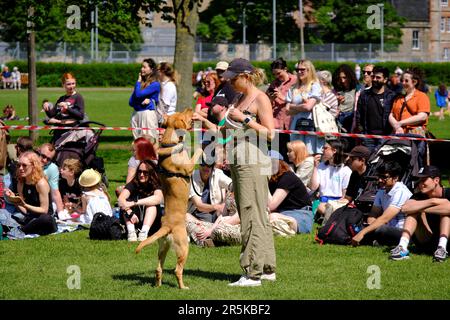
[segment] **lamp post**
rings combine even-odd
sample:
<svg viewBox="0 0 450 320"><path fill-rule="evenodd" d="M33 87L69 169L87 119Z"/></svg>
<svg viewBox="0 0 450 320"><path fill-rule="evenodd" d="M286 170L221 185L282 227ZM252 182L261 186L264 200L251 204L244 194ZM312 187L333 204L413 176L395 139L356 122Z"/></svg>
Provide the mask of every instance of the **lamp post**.
<svg viewBox="0 0 450 320"><path fill-rule="evenodd" d="M273 17L272 15L273 21L273 60L275 60L277 56L277 52L276 35L276 0L273 0Z"/></svg>
<svg viewBox="0 0 450 320"><path fill-rule="evenodd" d="M378 3L380 4L376 4L379 6L381 15L380 21L381 37L381 41L380 46L381 44L380 51L380 55L381 59L383 59L384 53L384 4L382 3Z"/></svg>
<svg viewBox="0 0 450 320"><path fill-rule="evenodd" d="M242 18L243 22L243 46L244 58L246 58L246 27L247 29L246 22L246 10L247 6L250 6L255 4L252 2L248 2L243 5L243 14Z"/></svg>
<svg viewBox="0 0 450 320"><path fill-rule="evenodd" d="M301 0L299 0L299 6L300 24L300 41L301 53L301 57L302 61L305 57L304 48L304 28L303 9L303 1Z"/></svg>

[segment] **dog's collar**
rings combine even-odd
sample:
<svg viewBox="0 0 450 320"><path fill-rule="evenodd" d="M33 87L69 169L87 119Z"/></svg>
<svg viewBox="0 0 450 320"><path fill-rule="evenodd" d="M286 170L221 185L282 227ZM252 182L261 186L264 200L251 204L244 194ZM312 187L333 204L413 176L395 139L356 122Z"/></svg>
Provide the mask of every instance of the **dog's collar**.
<svg viewBox="0 0 450 320"><path fill-rule="evenodd" d="M159 166L158 171L158 173L162 174L168 177L178 177L186 179L189 183L190 180L190 176L184 175L180 173L176 173L170 172L163 168L164 167Z"/></svg>
<svg viewBox="0 0 450 320"><path fill-rule="evenodd" d="M161 144L161 147L165 148L174 147L178 145L180 143L169 143L167 144Z"/></svg>

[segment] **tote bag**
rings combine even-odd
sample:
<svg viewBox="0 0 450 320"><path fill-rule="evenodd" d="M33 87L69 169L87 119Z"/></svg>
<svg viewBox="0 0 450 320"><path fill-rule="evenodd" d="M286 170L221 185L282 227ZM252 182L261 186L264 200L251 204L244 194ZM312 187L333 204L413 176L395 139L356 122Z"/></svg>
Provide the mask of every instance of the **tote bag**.
<svg viewBox="0 0 450 320"><path fill-rule="evenodd" d="M339 130L336 122L336 118L328 111L326 105L320 102L314 106L313 111L313 117L315 126L317 131L328 133L334 133L339 132Z"/></svg>

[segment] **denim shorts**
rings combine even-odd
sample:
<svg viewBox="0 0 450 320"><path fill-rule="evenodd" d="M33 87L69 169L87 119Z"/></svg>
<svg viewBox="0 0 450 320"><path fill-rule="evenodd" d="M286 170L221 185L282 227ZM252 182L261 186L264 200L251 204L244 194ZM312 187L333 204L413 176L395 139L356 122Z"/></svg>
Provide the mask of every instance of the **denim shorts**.
<svg viewBox="0 0 450 320"><path fill-rule="evenodd" d="M309 205L300 209L294 210L288 210L280 212L282 214L291 217L295 219L297 223L297 233L310 233L312 230L313 220L312 209Z"/></svg>

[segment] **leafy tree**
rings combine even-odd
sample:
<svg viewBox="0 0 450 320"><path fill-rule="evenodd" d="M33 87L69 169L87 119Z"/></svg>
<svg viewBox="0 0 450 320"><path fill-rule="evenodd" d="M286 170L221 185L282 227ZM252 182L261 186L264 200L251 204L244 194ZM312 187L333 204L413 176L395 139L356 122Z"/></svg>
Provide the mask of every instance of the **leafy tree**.
<svg viewBox="0 0 450 320"><path fill-rule="evenodd" d="M367 11L368 6L377 4L383 1L375 0L360 0L356 1L348 0L324 0L320 1L314 1L313 4L315 11L314 15L317 22L317 26L313 32L310 32L310 40L314 42L331 43L378 43L381 39L381 34L379 29L369 29L367 25L367 21L370 15ZM402 32L400 28L404 25L405 19L399 16L392 5L388 2L384 1L384 42L395 46L401 43Z"/></svg>
<svg viewBox="0 0 450 320"><path fill-rule="evenodd" d="M234 30L228 25L226 18L219 14L219 15L213 17L210 22L211 28L209 25L200 22L197 29L197 35L201 37L204 41L205 40L216 43L230 40L233 38L233 34Z"/></svg>
<svg viewBox="0 0 450 320"><path fill-rule="evenodd" d="M200 14L200 21L208 26L211 36L211 41L216 42L223 40L238 42L242 42L243 17L244 5L246 14L245 18L247 27L246 40L250 43L255 43L260 41L271 42L273 37L272 6L272 0L247 1L237 0L221 1L213 0L208 8ZM298 2L294 2L290 0L277 0L276 3L277 42L290 42L294 41L298 42L299 36L299 29L294 20L292 14L293 11L298 10ZM214 32L224 34L223 38L217 37L213 37ZM229 31L233 36L225 36ZM220 16L224 19L218 18Z"/></svg>

